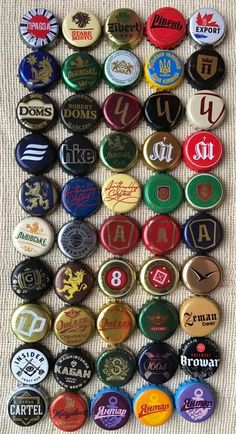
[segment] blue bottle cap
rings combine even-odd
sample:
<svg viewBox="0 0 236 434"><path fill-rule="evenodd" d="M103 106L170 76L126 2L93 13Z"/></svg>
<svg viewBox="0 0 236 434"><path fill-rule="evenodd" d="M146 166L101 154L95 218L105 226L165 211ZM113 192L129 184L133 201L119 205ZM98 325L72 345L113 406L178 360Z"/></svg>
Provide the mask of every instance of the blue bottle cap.
<svg viewBox="0 0 236 434"><path fill-rule="evenodd" d="M222 227L220 223L215 217L210 214L206 213L199 213L190 217L185 224L183 228L183 240L186 245L193 251L199 253L206 253L210 252L218 246L222 240L223 234Z"/></svg>
<svg viewBox="0 0 236 434"><path fill-rule="evenodd" d="M15 157L17 162L22 169L29 173L37 175L41 174L44 172L48 171L56 160L57 152L56 154L56 149L52 143L48 138L43 135L37 134L29 134L22 138L18 143L15 150Z"/></svg>
<svg viewBox="0 0 236 434"><path fill-rule="evenodd" d="M97 243L97 236L95 228L89 223L84 221L78 220L73 220L63 225L58 234L58 244L59 248L63 254L67 257L71 259L78 260L86 257L92 253L96 247Z"/></svg>
<svg viewBox="0 0 236 434"><path fill-rule="evenodd" d="M172 415L174 408L173 398L171 394L167 388L161 385L157 386L153 384L143 386L137 390L133 398L133 411L135 416L140 423L147 426L157 426L161 425L165 423L169 420Z"/></svg>
<svg viewBox="0 0 236 434"><path fill-rule="evenodd" d="M19 68L18 74L21 81L29 90L43 92L48 90L52 88L56 83L59 79L60 75L60 68L57 62L54 57L50 54L44 51L34 51L25 56L20 63Z"/></svg>
<svg viewBox="0 0 236 434"><path fill-rule="evenodd" d="M43 216L52 211L58 200L58 193L57 188L54 183L48 178L41 176L36 176L28 179L22 184L19 190L19 202L23 209L32 216Z"/></svg>
<svg viewBox="0 0 236 434"><path fill-rule="evenodd" d="M89 216L96 212L100 205L100 190L94 182L88 178L82 177L77 177L68 181L64 186L62 190L61 197L62 204L67 213L71 215L76 218L84 218Z"/></svg>

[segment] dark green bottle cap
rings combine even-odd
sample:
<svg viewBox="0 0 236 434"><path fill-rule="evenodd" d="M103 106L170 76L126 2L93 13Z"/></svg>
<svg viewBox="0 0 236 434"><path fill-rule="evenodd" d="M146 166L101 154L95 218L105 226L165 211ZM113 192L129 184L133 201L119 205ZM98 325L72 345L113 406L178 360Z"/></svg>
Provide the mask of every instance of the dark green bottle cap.
<svg viewBox="0 0 236 434"><path fill-rule="evenodd" d="M130 381L133 376L136 369L135 359L133 355L130 351L125 348L120 346L121 347L109 347L104 350L98 357L96 361L96 372L101 381L105 384L109 386L120 387L126 385Z"/></svg>
<svg viewBox="0 0 236 434"><path fill-rule="evenodd" d="M139 82L141 78L142 74L142 67L139 60L135 54L130 51L126 50L116 50L109 55L106 59L103 66L103 70L104 78L108 85L114 89L119 90L129 90L134 88Z"/></svg>
<svg viewBox="0 0 236 434"><path fill-rule="evenodd" d="M178 311L173 304L165 300L161 299L151 299L143 306L139 313L138 320L138 326L144 336L153 341L162 341L167 339L173 335L179 323Z"/></svg>
<svg viewBox="0 0 236 434"><path fill-rule="evenodd" d="M119 132L115 132L107 135L102 141L100 147L100 157L103 164L107 167L114 172L124 172L128 170L133 167L137 160L138 156L138 150L135 143L132 138L128 135L124 133Z"/></svg>
<svg viewBox="0 0 236 434"><path fill-rule="evenodd" d="M158 173L149 178L145 184L143 190L144 201L149 208L156 213L165 214L171 213L177 209L181 203L183 199L183 191L182 187L176 178L170 175L162 173Z"/></svg>
<svg viewBox="0 0 236 434"><path fill-rule="evenodd" d="M186 199L191 206L195 209L200 211L204 211L211 210L219 206L223 199L223 194L224 194L222 182L214 175L205 173L207 174L198 174L190 178L185 188L185 193Z"/></svg>
<svg viewBox="0 0 236 434"><path fill-rule="evenodd" d="M87 92L93 90L98 84L100 80L101 76L101 70L100 66L96 60L93 56L85 52L80 52L71 55L65 60L62 66L62 78L65 84L68 88L74 92Z"/></svg>

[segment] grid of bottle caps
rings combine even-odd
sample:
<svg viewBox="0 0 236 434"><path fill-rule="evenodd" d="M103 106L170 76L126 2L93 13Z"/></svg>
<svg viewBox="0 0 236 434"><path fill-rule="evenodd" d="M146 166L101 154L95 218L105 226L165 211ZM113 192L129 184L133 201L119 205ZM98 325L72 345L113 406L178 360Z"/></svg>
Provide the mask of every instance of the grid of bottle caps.
<svg viewBox="0 0 236 434"><path fill-rule="evenodd" d="M163 7L150 14L145 24L135 11L127 8L114 10L104 19L103 32L106 40L114 49L101 66L87 49L99 43L102 31L98 17L90 11L77 9L69 12L62 22L62 34L65 41L74 51L61 66L49 51L59 39L59 23L53 12L46 9L34 9L26 13L20 23L20 36L32 51L20 61L18 73L21 83L31 91L19 101L15 112L19 123L29 133L16 144L15 157L20 168L32 175L19 187L19 204L29 216L20 221L13 230L13 245L26 259L15 266L11 276L12 291L25 302L17 306L12 316L12 332L24 343L17 348L11 358L10 368L19 385L9 396L7 407L11 420L21 426L32 426L48 414L53 424L64 431L75 431L82 427L89 417L101 428L108 430L118 429L127 424L132 412L142 425L156 426L166 423L175 411L183 418L194 423L206 421L214 413L216 401L214 390L205 380L216 372L220 362L218 345L208 337L220 324L220 307L207 294L220 286L222 275L220 264L210 254L222 241L222 225L210 212L221 204L224 194L222 181L210 171L220 163L223 153L222 141L211 131L224 121L225 105L220 95L212 90L221 84L225 74L225 62L214 46L222 41L226 32L224 19L218 11L207 7L194 12L187 23L181 12L171 7ZM61 266L53 275L47 264L39 258L51 250L55 239L54 229L44 217L58 204L60 196L61 207L73 218L62 226L57 235L58 248L69 261ZM37 300L52 288L65 305L54 318L53 329L55 336L66 347L55 359L41 342L52 329L52 318L49 307ZM132 307L120 299L134 291L138 278L142 289L152 296L136 315ZM101 265L96 276L83 259L92 254L99 243L114 256ZM82 303L96 287L110 299L97 316ZM139 272L123 255L135 249L140 240L153 255L140 266ZM91 338L96 328L98 334L109 346L94 360L81 346ZM71 134L57 148L43 133L51 128L58 119ZM176 289L181 276L185 287L195 295L182 302L179 310L164 297ZM57 109L55 102L46 94L60 79L73 94ZM136 326L149 341L136 355L122 345L131 335ZM57 161L71 178L59 192L55 182L44 175ZM155 173L141 186L137 179L127 173L136 163L141 153L144 164ZM40 385L52 370L56 382L64 389L51 402ZM166 255L175 250L181 241L194 253L182 266L181 271L175 262ZM141 121L151 126L153 133L146 138L140 150L129 134ZM128 213L137 208L141 200L155 214L141 227ZM168 173L181 162L197 173L189 179L184 188L176 178ZM193 214L182 227L171 215L184 200L198 213ZM182 121L185 111L189 122L196 130L181 143L171 132ZM99 157L102 164L114 174L107 176L101 190L87 175L96 169ZM184 77L195 90L185 109L179 97L171 91L181 84ZM98 211L102 202L114 214L104 220L98 232L86 219ZM174 50L187 35L196 48L184 65ZM103 81L114 90L105 100L101 108L89 92ZM174 334L179 324L190 337L181 346L178 353L165 341ZM174 376L179 366L191 378L179 386L173 396L165 384ZM112 131L102 139L98 150L87 135L100 125L103 121ZM154 91L143 104L130 91L144 79ZM148 55L143 66L133 50L145 36L151 44L153 53ZM136 369L145 382L132 398L121 388L131 381ZM82 390L96 374L105 386L89 400Z"/></svg>

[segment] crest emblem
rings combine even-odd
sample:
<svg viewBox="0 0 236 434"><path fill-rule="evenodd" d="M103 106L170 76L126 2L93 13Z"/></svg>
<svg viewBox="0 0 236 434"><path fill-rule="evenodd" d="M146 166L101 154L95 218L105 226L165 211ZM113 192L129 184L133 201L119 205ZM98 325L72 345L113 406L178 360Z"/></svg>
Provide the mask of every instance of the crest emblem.
<svg viewBox="0 0 236 434"><path fill-rule="evenodd" d="M168 200L170 197L170 188L167 186L161 186L157 188L157 197L160 201L164 202Z"/></svg>
<svg viewBox="0 0 236 434"><path fill-rule="evenodd" d="M197 57L197 63L196 68L199 75L199 76L205 80L209 79L215 75L217 71L218 62L218 58L215 56L203 55L199 54Z"/></svg>
<svg viewBox="0 0 236 434"><path fill-rule="evenodd" d="M212 194L212 185L210 184L199 184L197 187L198 196L203 200L205 201L209 200Z"/></svg>

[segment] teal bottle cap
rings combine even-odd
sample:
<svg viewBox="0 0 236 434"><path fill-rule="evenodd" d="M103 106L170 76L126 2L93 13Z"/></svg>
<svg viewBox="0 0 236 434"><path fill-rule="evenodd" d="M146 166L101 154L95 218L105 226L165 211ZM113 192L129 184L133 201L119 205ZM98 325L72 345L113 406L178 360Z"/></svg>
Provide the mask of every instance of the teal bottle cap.
<svg viewBox="0 0 236 434"><path fill-rule="evenodd" d="M98 84L100 80L101 76L101 69L99 64L93 56L85 52L80 52L71 55L65 60L62 66L62 78L65 84L71 91L76 92L88 92L94 89Z"/></svg>
<svg viewBox="0 0 236 434"><path fill-rule="evenodd" d="M138 320L138 324L139 328L144 336L153 341L162 341L167 339L173 335L179 323L178 312L174 305L166 300L160 299L151 299L142 307L139 313Z"/></svg>
<svg viewBox="0 0 236 434"><path fill-rule="evenodd" d="M108 168L114 172L123 172L127 171L132 168L135 164L138 158L138 150L136 145L132 138L128 135L124 133L120 132L113 132L104 137L100 145L100 157L103 164Z"/></svg>
<svg viewBox="0 0 236 434"><path fill-rule="evenodd" d="M201 173L194 176L190 178L185 188L185 194L187 202L195 209L201 211L206 211L211 210L219 206L223 199L224 192L222 182L215 175L209 174L205 174Z"/></svg>
<svg viewBox="0 0 236 434"><path fill-rule="evenodd" d="M104 78L108 85L114 89L119 90L129 90L133 88L137 85L141 78L142 72L142 67L139 60L137 56L130 51L126 50L116 50L109 55L106 59L103 66L103 70Z"/></svg>
<svg viewBox="0 0 236 434"><path fill-rule="evenodd" d="M136 364L135 359L132 353L127 349L121 346L116 347L109 347L103 350L96 360L96 372L100 380L105 384L109 386L118 387L124 386L130 381L133 376L136 369Z"/></svg>
<svg viewBox="0 0 236 434"><path fill-rule="evenodd" d="M162 173L152 175L145 184L143 190L143 194L144 200L147 206L153 211L157 213L164 214L170 213L174 211L178 208L181 203L183 199L183 190L180 184L176 178L170 175Z"/></svg>

